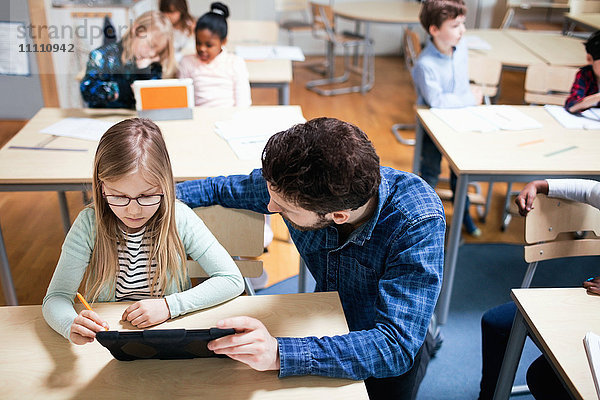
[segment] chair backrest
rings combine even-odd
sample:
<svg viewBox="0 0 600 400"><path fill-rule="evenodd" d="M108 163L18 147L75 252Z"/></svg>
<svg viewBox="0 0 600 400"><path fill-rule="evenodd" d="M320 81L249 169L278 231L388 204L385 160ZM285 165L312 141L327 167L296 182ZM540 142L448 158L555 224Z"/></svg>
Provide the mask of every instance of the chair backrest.
<svg viewBox="0 0 600 400"><path fill-rule="evenodd" d="M278 43L279 27L275 21L251 20L229 20L228 24L227 47L233 50L236 45L246 45L250 46L255 45L273 45Z"/></svg>
<svg viewBox="0 0 600 400"><path fill-rule="evenodd" d="M502 69L502 65L500 61L496 59L482 55L469 55L469 78L472 86L478 86L482 91L486 104L491 104L490 98L495 97L498 91Z"/></svg>
<svg viewBox="0 0 600 400"><path fill-rule="evenodd" d="M526 103L535 104L544 104L563 105L570 92L571 87L576 75L578 69L574 67L560 66L551 66L544 64L534 64L527 68L525 80L525 93L524 98Z"/></svg>
<svg viewBox="0 0 600 400"><path fill-rule="evenodd" d="M530 263L557 258L579 256L600 255L600 210L587 204L562 199L550 198L544 195L537 195L533 205L533 210L528 213L525 222L525 238L526 242L524 256L526 261ZM578 231L593 232L592 238L576 239L573 233Z"/></svg>
<svg viewBox="0 0 600 400"><path fill-rule="evenodd" d="M422 49L420 38L416 32L411 29L407 27L404 31L403 44L403 48L405 61L408 71L412 70Z"/></svg>
<svg viewBox="0 0 600 400"><path fill-rule="evenodd" d="M194 208L194 210L200 217L216 238L234 259L244 277L257 277L261 275L263 269L261 260L243 259L238 258L255 258L263 254L264 238L264 216L251 211L227 208L218 206ZM207 275L197 262L188 260L187 265L190 277L207 277Z"/></svg>
<svg viewBox="0 0 600 400"><path fill-rule="evenodd" d="M293 31L308 30L312 28L312 25L310 21L308 10L308 1L304 0L275 0L275 7L276 17L279 27L288 31L288 41L289 45L293 45L293 37L292 35Z"/></svg>
<svg viewBox="0 0 600 400"><path fill-rule="evenodd" d="M312 18L312 28L313 36L320 39L335 41L335 20L333 11L331 6L310 1L309 6Z"/></svg>

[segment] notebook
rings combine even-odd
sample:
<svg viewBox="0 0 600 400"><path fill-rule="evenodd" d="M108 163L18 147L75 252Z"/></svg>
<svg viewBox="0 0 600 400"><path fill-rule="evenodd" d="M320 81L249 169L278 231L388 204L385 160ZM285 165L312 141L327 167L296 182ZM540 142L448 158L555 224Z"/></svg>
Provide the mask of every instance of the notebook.
<svg viewBox="0 0 600 400"><path fill-rule="evenodd" d="M599 382L600 376L600 336L592 332L587 332L584 338L584 345L591 370L596 390L598 397L600 397L600 386Z"/></svg>
<svg viewBox="0 0 600 400"><path fill-rule="evenodd" d="M211 328L209 329L167 329L157 330L153 329L136 331L101 331L96 333L96 339L103 346L107 348L116 359L123 361L130 361L140 359L183 359L213 357L222 357L207 349L207 343L212 340L235 333L234 329L225 329Z"/></svg>

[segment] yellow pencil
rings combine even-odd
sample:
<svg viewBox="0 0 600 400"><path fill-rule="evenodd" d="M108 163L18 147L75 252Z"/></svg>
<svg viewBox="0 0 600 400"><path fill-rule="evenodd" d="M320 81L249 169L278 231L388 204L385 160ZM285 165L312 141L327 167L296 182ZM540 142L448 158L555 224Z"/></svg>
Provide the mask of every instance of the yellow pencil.
<svg viewBox="0 0 600 400"><path fill-rule="evenodd" d="M87 310L92 311L94 311L93 310L83 296L78 292L76 294L77 297ZM106 330L108 331L108 329L106 326L105 329Z"/></svg>

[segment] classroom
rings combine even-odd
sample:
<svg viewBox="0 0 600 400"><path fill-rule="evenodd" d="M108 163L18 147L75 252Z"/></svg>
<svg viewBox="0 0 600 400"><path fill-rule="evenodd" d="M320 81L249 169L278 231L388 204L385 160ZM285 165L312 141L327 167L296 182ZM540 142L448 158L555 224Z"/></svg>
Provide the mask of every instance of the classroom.
<svg viewBox="0 0 600 400"><path fill-rule="evenodd" d="M466 400L505 399L600 399L600 93L600 0L26 0L10 0L0 3L0 351L3 398L168 398Z"/></svg>

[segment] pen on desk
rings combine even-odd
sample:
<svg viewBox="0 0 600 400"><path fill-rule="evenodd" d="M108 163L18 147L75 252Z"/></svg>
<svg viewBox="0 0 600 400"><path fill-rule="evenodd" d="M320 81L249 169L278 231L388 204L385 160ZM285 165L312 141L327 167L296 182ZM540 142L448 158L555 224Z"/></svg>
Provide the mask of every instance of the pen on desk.
<svg viewBox="0 0 600 400"><path fill-rule="evenodd" d="M61 148L40 147L36 146L10 146L7 148L11 149L30 150L36 150L57 151L64 151L83 152L87 152L87 149L83 149Z"/></svg>
<svg viewBox="0 0 600 400"><path fill-rule="evenodd" d="M78 292L77 291L76 295L79 300L84 306L87 310L92 311L94 311L93 310L83 296ZM103 327L106 328L104 329L108 331L108 329L107 327Z"/></svg>
<svg viewBox="0 0 600 400"><path fill-rule="evenodd" d="M572 146L559 150L549 153L548 153L543 156L547 157L562 153L568 151L572 150L577 148L577 146Z"/></svg>
<svg viewBox="0 0 600 400"><path fill-rule="evenodd" d="M518 146L525 146L538 143L544 142L544 139L537 139L539 140L535 140L518 144Z"/></svg>

